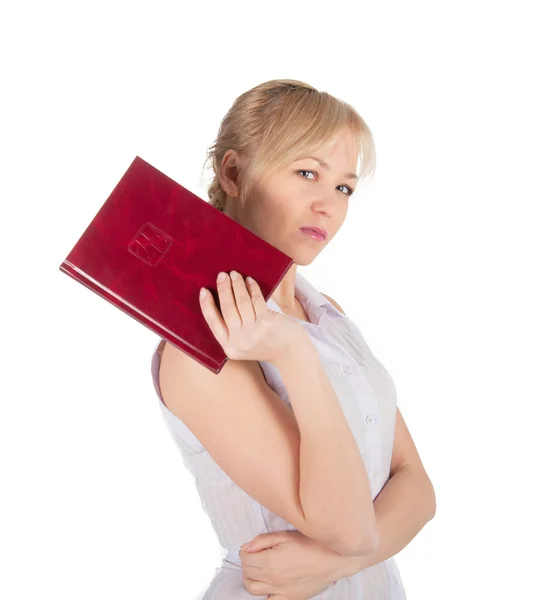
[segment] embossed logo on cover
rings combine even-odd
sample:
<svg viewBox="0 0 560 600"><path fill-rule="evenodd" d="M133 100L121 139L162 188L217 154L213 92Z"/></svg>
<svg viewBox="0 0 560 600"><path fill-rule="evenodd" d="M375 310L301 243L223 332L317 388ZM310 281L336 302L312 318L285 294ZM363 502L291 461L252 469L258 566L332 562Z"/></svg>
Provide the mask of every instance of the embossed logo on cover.
<svg viewBox="0 0 560 600"><path fill-rule="evenodd" d="M172 238L167 234L152 224L147 221L140 229L128 245L128 249L131 253L150 266L155 267L162 259L172 245Z"/></svg>

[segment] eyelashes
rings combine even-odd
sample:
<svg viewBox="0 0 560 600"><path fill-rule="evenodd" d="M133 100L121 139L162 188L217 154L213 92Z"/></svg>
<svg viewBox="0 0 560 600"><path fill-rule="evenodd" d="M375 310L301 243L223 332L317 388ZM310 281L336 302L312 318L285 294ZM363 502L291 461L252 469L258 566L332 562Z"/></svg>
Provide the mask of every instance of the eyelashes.
<svg viewBox="0 0 560 600"><path fill-rule="evenodd" d="M349 191L344 195L350 196L354 193L355 189L350 186L346 184L342 184L342 187L346 187ZM316 171L308 170L298 170L296 171L299 175L299 173L312 173L316 175L317 177L317 175ZM305 177L304 177L304 178L308 179Z"/></svg>

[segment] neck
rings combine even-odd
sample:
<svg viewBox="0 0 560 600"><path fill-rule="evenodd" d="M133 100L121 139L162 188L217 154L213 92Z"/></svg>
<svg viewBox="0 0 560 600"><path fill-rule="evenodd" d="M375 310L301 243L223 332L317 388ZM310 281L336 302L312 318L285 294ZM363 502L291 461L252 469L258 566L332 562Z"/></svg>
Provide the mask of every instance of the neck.
<svg viewBox="0 0 560 600"><path fill-rule="evenodd" d="M293 312L299 308L300 304L295 295L295 280L297 267L297 263L293 263L286 273L273 293L271 297L282 309L286 309L287 312Z"/></svg>

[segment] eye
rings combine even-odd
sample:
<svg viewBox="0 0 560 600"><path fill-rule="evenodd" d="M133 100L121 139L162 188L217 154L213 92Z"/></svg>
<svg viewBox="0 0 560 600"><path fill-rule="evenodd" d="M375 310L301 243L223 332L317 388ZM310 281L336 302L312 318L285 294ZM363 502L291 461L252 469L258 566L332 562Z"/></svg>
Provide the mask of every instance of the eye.
<svg viewBox="0 0 560 600"><path fill-rule="evenodd" d="M345 184L339 187L345 187L349 190L348 191L345 195L350 196L354 193L354 189L347 185ZM306 170L298 170L297 173L312 173L316 175L318 174L314 171ZM303 177L306 178L307 180L307 177Z"/></svg>
<svg viewBox="0 0 560 600"><path fill-rule="evenodd" d="M346 187L349 191L348 191L347 195L350 196L354 193L354 189L349 186L344 184L342 187Z"/></svg>
<svg viewBox="0 0 560 600"><path fill-rule="evenodd" d="M301 173L316 173L313 171L303 170L299 170L296 172Z"/></svg>

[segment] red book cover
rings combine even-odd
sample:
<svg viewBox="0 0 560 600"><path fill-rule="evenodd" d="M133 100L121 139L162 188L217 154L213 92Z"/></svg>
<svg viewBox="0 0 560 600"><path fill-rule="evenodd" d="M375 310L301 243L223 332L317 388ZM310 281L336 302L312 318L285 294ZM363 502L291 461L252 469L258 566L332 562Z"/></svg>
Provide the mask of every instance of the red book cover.
<svg viewBox="0 0 560 600"><path fill-rule="evenodd" d="M235 270L244 277L249 275L255 279L267 301L293 262L291 258L137 156L63 262L59 269L102 297L217 374L227 361L227 356L211 331L200 309L199 291L202 286L212 293L219 309L216 279L219 272Z"/></svg>

